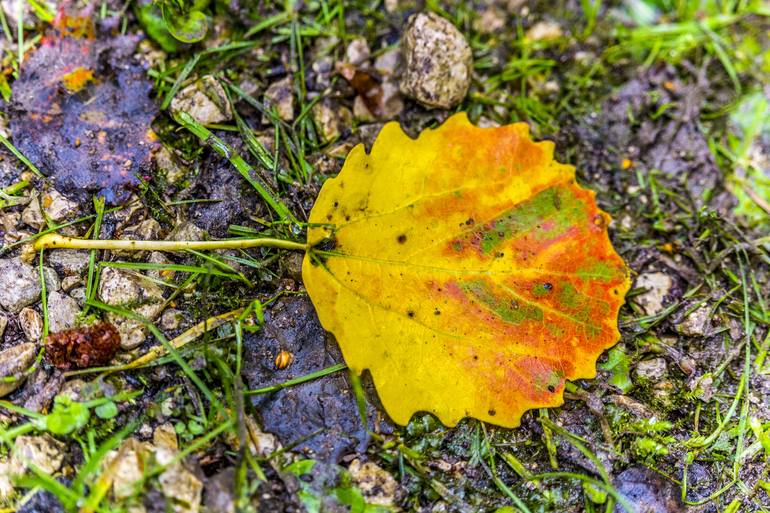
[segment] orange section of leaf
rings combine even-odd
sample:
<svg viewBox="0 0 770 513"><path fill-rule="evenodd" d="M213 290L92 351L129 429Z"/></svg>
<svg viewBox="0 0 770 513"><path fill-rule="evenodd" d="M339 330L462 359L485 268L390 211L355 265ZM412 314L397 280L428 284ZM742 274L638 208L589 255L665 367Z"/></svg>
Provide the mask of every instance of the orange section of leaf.
<svg viewBox="0 0 770 513"><path fill-rule="evenodd" d="M449 426L468 416L503 426L516 427L526 409L561 405L565 380L594 377L596 357L618 340L617 315L629 286L627 267L611 246L607 233L610 217L596 206L593 192L576 185L573 167L554 162L552 142L531 142L525 123L485 129L474 127L464 114L457 114L437 129L424 131L417 140L410 139L395 122L384 126L369 155L360 145L351 151L339 176L326 182L311 213L308 241L313 246L303 262L303 279L324 327L335 334L347 363L357 373L369 368L384 407L395 422L405 425L416 411L430 411Z"/></svg>
<svg viewBox="0 0 770 513"><path fill-rule="evenodd" d="M80 67L74 68L74 70L63 75L61 79L63 86L71 93L75 93L81 91L89 82L93 80L93 71L85 67Z"/></svg>

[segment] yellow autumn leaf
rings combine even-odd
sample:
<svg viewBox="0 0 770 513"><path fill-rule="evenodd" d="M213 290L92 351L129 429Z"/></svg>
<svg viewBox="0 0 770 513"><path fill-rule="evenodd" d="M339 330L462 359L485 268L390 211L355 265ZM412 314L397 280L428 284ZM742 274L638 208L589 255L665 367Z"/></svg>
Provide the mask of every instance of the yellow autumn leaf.
<svg viewBox="0 0 770 513"><path fill-rule="evenodd" d="M617 315L629 286L626 266L611 246L607 233L609 216L598 209L592 192L576 185L573 167L553 161L553 143L531 141L525 123L485 129L474 127L464 114L456 114L435 130L427 130L413 141L394 122L385 125L368 155L361 144L351 151L339 176L325 183L310 216L309 247L303 265L303 280L324 327L336 336L348 366L357 373L369 369L383 405L394 422L405 425L416 411L429 411L450 427L466 416L509 427L517 426L526 409L560 405L565 380L594 377L596 357L618 340Z"/></svg>

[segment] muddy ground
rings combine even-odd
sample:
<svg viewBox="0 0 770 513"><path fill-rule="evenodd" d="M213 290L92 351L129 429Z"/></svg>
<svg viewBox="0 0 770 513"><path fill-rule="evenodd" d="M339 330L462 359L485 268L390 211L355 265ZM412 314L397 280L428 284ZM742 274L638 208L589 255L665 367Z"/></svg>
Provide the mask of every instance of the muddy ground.
<svg viewBox="0 0 770 513"><path fill-rule="evenodd" d="M172 37L158 7L144 1L25 5L21 31L15 2L3 2L2 49L0 187L2 341L0 345L0 511L253 511L580 512L633 510L640 513L766 511L770 504L766 458L770 451L770 383L767 379L770 197L770 27L767 4L742 2L718 6L688 2L542 2L416 3L407 1L274 4L235 1L203 3L208 29L200 42L186 43ZM415 415L407 427L388 420L366 375L359 381L346 373L337 343L323 330L301 285L301 255L268 248L195 253L29 250L36 237L50 231L87 238L194 240L256 235L303 241L306 218L323 181L337 173L354 144L370 145L384 122L395 119L412 136L461 110L482 126L528 121L535 138L554 140L558 159L576 166L580 184L597 192L597 201L613 218L609 235L635 280L619 319L622 340L599 359L597 378L568 384L563 407L527 412L518 429L504 429L467 419L449 430L428 414ZM412 15L430 10L458 31L441 28L449 64L470 66L466 79L434 67L407 71L411 51L403 36ZM117 326L120 348L106 335L83 367L112 366L99 372L61 366L40 350L48 332L91 325L101 319ZM176 354L160 356L142 368L115 369L209 318L248 306L251 311L186 340ZM277 215L269 200L283 203L297 221ZM182 111L192 114L194 125L179 118Z"/></svg>

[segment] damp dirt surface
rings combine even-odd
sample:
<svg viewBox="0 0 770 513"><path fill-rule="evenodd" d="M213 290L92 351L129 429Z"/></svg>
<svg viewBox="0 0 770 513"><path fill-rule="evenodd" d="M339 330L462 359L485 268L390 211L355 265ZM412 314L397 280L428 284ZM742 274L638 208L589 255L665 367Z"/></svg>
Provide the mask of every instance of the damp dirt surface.
<svg viewBox="0 0 770 513"><path fill-rule="evenodd" d="M769 217L751 220L737 214L741 189L764 210L759 188L736 178L743 167L768 171L770 122L762 119L744 122L764 134L757 145L730 120L747 94L770 98L768 16L743 10L726 17L685 1L678 9L632 2L600 3L593 22L584 1L550 5L540 2L440 3L434 10L455 25L468 41L475 61L467 96L451 109L428 109L400 92L400 37L409 17L426 6L410 1L302 4L291 10L236 0L211 4L207 37L194 45L173 40L149 1L78 10L63 1L47 22L30 15L24 36L33 41L18 70L4 61L10 96L0 101L0 131L44 176L37 177L5 147L0 147L0 185L7 191L24 180L30 183L0 199L4 258L17 259L45 278L46 292L72 298L72 322L88 324L109 315L122 337L139 340L133 347L121 347L112 363L123 364L159 345L158 332L171 341L215 315L250 307L239 330L230 322L198 334L171 356L164 354L147 366L107 374L81 373L79 362L39 359L0 406L0 435L25 422L28 415L57 413L56 421L75 422L72 411L55 410L57 393L90 406L89 419L75 430L56 433L64 454L52 475L69 488L83 468L112 481L100 505L142 511L376 512L461 513L565 512L705 513L765 511L770 503L767 469L770 384L767 363L770 291ZM504 429L467 418L449 429L428 413L417 413L406 427L388 420L368 376L350 376L334 338L322 328L301 281L302 254L265 249L173 253L101 251L70 258L58 252L30 253L23 245L39 231L58 227L67 235L93 237L98 216L99 236L184 240L255 236L303 240L307 216L325 179L337 175L349 150L361 142L368 148L385 122L396 121L413 137L461 109L480 126L528 121L535 139L554 140L557 160L575 165L579 184L596 192L597 203L613 217L608 233L635 281L619 317L621 340L597 361L597 378L568 384L562 407L526 412L518 429ZM159 448L172 432L185 463L166 475L158 469L132 494L119 495L115 484L132 479L133 465L88 467L89 458L115 454L120 440L103 453L95 450L126 426L137 441ZM43 480L7 484L16 490L6 498L0 474L0 506L30 512L65 511L62 489ZM18 313L0 312L0 349L23 344L60 305L39 300ZM178 124L163 103L182 90L192 96L213 137L200 139ZM102 297L98 284L108 263L126 273L113 297ZM53 188L78 207L55 221L55 204L44 200ZM278 217L269 202L278 199L300 223ZM145 322L122 319L116 307L139 313ZM109 211L97 216L92 198L104 197ZM221 89L203 91L195 85L214 81ZM9 462L7 447L0 445L0 466ZM1 37L3 56L17 51ZM66 343L58 359L73 352Z"/></svg>

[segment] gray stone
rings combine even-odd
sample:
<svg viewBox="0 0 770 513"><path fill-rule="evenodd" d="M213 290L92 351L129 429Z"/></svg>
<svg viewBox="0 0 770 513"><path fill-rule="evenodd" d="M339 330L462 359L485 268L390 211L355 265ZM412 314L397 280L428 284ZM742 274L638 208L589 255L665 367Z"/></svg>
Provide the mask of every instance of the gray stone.
<svg viewBox="0 0 770 513"><path fill-rule="evenodd" d="M198 241L206 239L206 231L200 228L194 224L188 221L183 221L178 224L175 227L172 231L166 238L166 240L181 241Z"/></svg>
<svg viewBox="0 0 770 513"><path fill-rule="evenodd" d="M41 199L42 206L47 217L53 221L60 222L70 217L78 211L78 203L70 200L65 197L55 189L51 189L44 193Z"/></svg>
<svg viewBox="0 0 770 513"><path fill-rule="evenodd" d="M182 89L171 102L171 112L186 112L198 122L205 125L224 122L232 119L232 114L226 94L220 83L214 77L207 75L194 83Z"/></svg>
<svg viewBox="0 0 770 513"><path fill-rule="evenodd" d="M354 459L348 468L352 480L358 487L361 491L368 504L390 507L394 506L396 502L396 494L398 490L398 484L392 475L373 462L367 462L363 463L358 459Z"/></svg>
<svg viewBox="0 0 770 513"><path fill-rule="evenodd" d="M179 310L173 309L169 309L164 311L160 319L160 325L162 329L168 331L177 329L180 325L183 318L183 314Z"/></svg>
<svg viewBox="0 0 770 513"><path fill-rule="evenodd" d="M61 288L61 283L59 279L58 274L52 268L47 266L43 266L43 274L46 285L46 292L56 291Z"/></svg>
<svg viewBox="0 0 770 513"><path fill-rule="evenodd" d="M265 104L270 110L274 109L279 119L286 121L291 121L294 117L294 103L293 80L292 75L275 82L270 85L265 92L264 97Z"/></svg>
<svg viewBox="0 0 770 513"><path fill-rule="evenodd" d="M337 105L328 100L322 100L314 105L311 110L311 114L319 135L323 142L331 142L339 138L344 127L352 122L352 115L349 109L345 107Z"/></svg>
<svg viewBox="0 0 770 513"><path fill-rule="evenodd" d="M4 350L0 352L0 378L16 378L12 381L0 380L0 398L14 391L23 383L26 378L24 373L33 363L37 354L37 345L33 343L23 343Z"/></svg>
<svg viewBox="0 0 770 513"><path fill-rule="evenodd" d="M70 297L76 300L78 304L82 307L85 305L86 297L86 287L78 287L73 289L69 293Z"/></svg>
<svg viewBox="0 0 770 513"><path fill-rule="evenodd" d="M371 50L365 38L361 37L356 37L347 46L345 55L346 61L356 66L360 66L366 63L369 59L371 55Z"/></svg>
<svg viewBox="0 0 770 513"><path fill-rule="evenodd" d="M136 313L150 320L156 319L163 309L163 297L162 290L154 283L139 276L121 270L107 267L102 272L98 289L98 293L101 300L108 304L129 308ZM109 313L107 317L117 328L121 336L121 346L128 351L140 345L146 338L147 332L143 324L138 321L128 319L116 314Z"/></svg>
<svg viewBox="0 0 770 513"><path fill-rule="evenodd" d="M681 493L680 489L673 483L659 474L645 467L640 466L627 468L614 479L614 484L618 493L622 495L627 501L634 506L636 513L680 513L686 510L680 499ZM620 504L616 504L613 513L625 513L625 508Z"/></svg>
<svg viewBox="0 0 770 513"><path fill-rule="evenodd" d="M35 302L40 297L41 289L39 277L36 268L22 262L18 258L0 260L0 304L6 310L13 313L18 313L22 308Z"/></svg>
<svg viewBox="0 0 770 513"><path fill-rule="evenodd" d="M401 82L401 91L427 107L448 109L460 103L466 95L470 85L473 66L473 59L470 47L462 34L452 23L434 13L428 12L415 14L409 18L402 40L405 69Z"/></svg>
<svg viewBox="0 0 770 513"><path fill-rule="evenodd" d="M65 275L80 275L88 268L89 258L89 251L85 250L53 249L47 252L48 263L56 268Z"/></svg>
<svg viewBox="0 0 770 513"><path fill-rule="evenodd" d="M37 229L41 228L45 223L46 217L52 221L59 222L76 213L78 209L78 203L69 200L53 188L41 194L35 194L32 196L27 207L22 211L21 220L26 224Z"/></svg>
<svg viewBox="0 0 770 513"><path fill-rule="evenodd" d="M167 183L171 184L175 184L181 180L185 175L185 170L178 162L177 156L164 146L161 146L157 152L153 156L157 171L165 176Z"/></svg>
<svg viewBox="0 0 770 513"><path fill-rule="evenodd" d="M646 360L639 362L636 366L636 373L637 377L651 381L656 382L660 381L667 373L667 365L664 358L653 358L655 359Z"/></svg>
<svg viewBox="0 0 770 513"><path fill-rule="evenodd" d="M554 22L548 21L540 21L531 27L526 34L526 38L531 41L551 41L559 38L563 36L563 32L560 25Z"/></svg>
<svg viewBox="0 0 770 513"><path fill-rule="evenodd" d="M65 276L61 282L61 286L62 290L67 291L71 290L78 285L82 283L82 279L78 276Z"/></svg>
<svg viewBox="0 0 770 513"><path fill-rule="evenodd" d="M709 333L710 309L709 305L703 304L684 318L677 327L678 331L685 335L694 337L707 335Z"/></svg>
<svg viewBox="0 0 770 513"><path fill-rule="evenodd" d="M30 307L26 307L21 310L18 317L20 326L25 336L27 341L34 342L39 341L42 335L43 325L43 321L41 315L34 309Z"/></svg>
<svg viewBox="0 0 770 513"><path fill-rule="evenodd" d="M39 203L40 200L38 194L33 194L26 207L22 212L21 217L21 221L28 226L38 230L42 227L45 222Z"/></svg>
<svg viewBox="0 0 770 513"><path fill-rule="evenodd" d="M673 281L671 277L661 272L653 272L640 275L637 279L635 285L638 288L643 288L647 290L635 297L635 302L642 307L647 315L655 315L659 313L663 310L665 297L671 290L673 286Z"/></svg>
<svg viewBox="0 0 770 513"><path fill-rule="evenodd" d="M121 239L140 240L157 240L161 228L159 223L154 219L150 218L128 227L124 229L121 235Z"/></svg>
<svg viewBox="0 0 770 513"><path fill-rule="evenodd" d="M47 302L48 308L49 331L53 333L65 330L73 327L78 316L81 310L76 300L69 296L58 292L49 293Z"/></svg>
<svg viewBox="0 0 770 513"><path fill-rule="evenodd" d="M44 473L49 475L54 473L60 469L63 464L65 444L58 441L48 434L33 436L22 435L15 438L13 455L11 459L11 465L16 475L23 475L30 464L34 464L38 468Z"/></svg>

